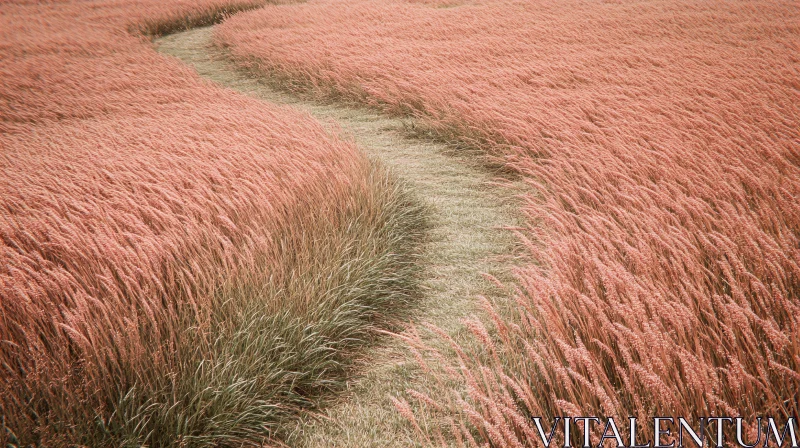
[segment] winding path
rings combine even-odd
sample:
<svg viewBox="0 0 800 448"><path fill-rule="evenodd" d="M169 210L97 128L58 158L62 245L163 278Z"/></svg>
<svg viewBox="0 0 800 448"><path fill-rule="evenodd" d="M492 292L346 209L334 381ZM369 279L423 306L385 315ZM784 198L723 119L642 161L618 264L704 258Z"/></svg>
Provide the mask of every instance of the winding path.
<svg viewBox="0 0 800 448"><path fill-rule="evenodd" d="M427 269L422 281L424 294L418 309L412 317L415 321L433 323L459 339L464 332L459 319L476 312L476 296L483 295L502 300L505 294L482 276L485 272L506 280L514 262L515 237L500 227L516 225L520 220L514 211L520 208L513 202L520 188L509 182L497 182L490 173L462 157L452 156L453 150L444 145L406 137L403 131L403 120L385 117L373 111L312 102L278 91L238 69L221 50L212 45L212 28L199 28L158 39L155 44L160 52L177 57L195 68L200 75L219 84L264 101L291 106L306 111L324 123L330 123L352 137L368 156L379 160L392 169L414 189L418 197L429 204L433 214L431 241L426 247ZM352 380L346 392L317 414L307 415L288 431L287 443L291 446L327 447L405 447L414 446L410 427L394 409L389 396L403 395L407 388L429 390L426 379L401 341L390 337L371 350L359 361L358 376Z"/></svg>

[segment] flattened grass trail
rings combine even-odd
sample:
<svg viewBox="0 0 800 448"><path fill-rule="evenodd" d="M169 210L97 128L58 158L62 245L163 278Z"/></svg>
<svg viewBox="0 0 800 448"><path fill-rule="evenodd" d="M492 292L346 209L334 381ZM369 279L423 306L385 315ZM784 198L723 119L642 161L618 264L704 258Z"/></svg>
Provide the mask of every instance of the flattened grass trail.
<svg viewBox="0 0 800 448"><path fill-rule="evenodd" d="M426 246L426 273L422 281L424 294L417 310L412 313L412 321L433 323L461 341L465 332L459 320L478 311L476 298L482 295L502 301L508 294L483 277L484 272L506 280L515 263L515 236L503 227L517 225L521 220L514 211L520 209L514 203L520 187L508 182L499 182L486 170L462 157L452 155L454 151L446 145L407 137L402 119L390 118L369 110L314 102L277 90L256 76L240 70L227 57L224 51L212 45L212 30L209 26L158 38L156 45L160 52L174 56L196 69L200 75L223 86L262 100L298 108L331 125L331 130L353 139L371 157L379 160L399 175L431 209L433 225L430 242ZM403 342L395 338L385 338L357 362L356 374L345 392L332 400L318 413L305 415L295 426L286 429L285 442L291 446L326 447L404 447L415 446L410 425L396 412L389 396L403 396L407 389L432 390L431 382L421 371Z"/></svg>

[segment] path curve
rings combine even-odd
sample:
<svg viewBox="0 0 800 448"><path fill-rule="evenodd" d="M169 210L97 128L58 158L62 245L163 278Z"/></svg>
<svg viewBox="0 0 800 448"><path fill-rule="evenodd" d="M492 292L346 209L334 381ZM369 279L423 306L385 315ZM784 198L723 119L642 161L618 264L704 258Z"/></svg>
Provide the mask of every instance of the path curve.
<svg viewBox="0 0 800 448"><path fill-rule="evenodd" d="M154 41L158 51L178 58L195 69L204 78L258 99L301 109L353 139L368 156L379 160L399 175L432 210L431 240L426 247L427 268L422 280L423 297L412 317L414 321L433 323L460 340L464 332L459 320L477 312L476 298L481 295L503 301L505 293L483 277L484 272L506 280L514 264L515 237L502 227L517 225L521 220L515 212L520 207L515 202L520 186L507 182L499 182L485 170L459 157L452 156L453 150L445 145L407 137L403 133L403 120L387 117L370 110L316 103L279 91L238 69L221 50L212 45L212 28L208 26L170 35ZM296 426L289 429L286 441L290 446L325 447L415 447L410 427L394 409L389 397L404 395L406 389L431 390L413 357L398 339L388 339L368 352L360 362L359 375L350 382L347 391L319 413L302 418Z"/></svg>

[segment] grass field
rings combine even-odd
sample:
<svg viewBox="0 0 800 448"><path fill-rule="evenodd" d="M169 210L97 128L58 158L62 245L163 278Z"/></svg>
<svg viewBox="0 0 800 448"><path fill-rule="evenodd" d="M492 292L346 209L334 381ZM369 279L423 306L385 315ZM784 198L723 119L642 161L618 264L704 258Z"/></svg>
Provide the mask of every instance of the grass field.
<svg viewBox="0 0 800 448"><path fill-rule="evenodd" d="M800 8L791 1L700 1L310 0L306 2L104 0L55 2L15 1L0 4L0 408L5 446L260 446L297 428L288 441L317 446L383 446L387 443L452 446L539 446L531 416L695 417L708 415L798 417L800 393ZM311 103L335 104L324 125L306 112L247 97L205 81L192 69L153 50L152 37L217 22L212 38L243 70L236 77L258 77ZM503 286L514 294L480 301L479 269L501 276L513 251L498 229L514 216L486 185L487 170L456 168L440 148L432 157L396 134L402 120L408 134L475 158L499 175L526 183L519 211L525 225L513 227L526 261ZM430 320L451 324L437 341L409 329L400 336L410 349L394 366L369 349L379 328L401 329L420 298L445 301ZM367 131L389 160L393 150L425 180L423 188L410 189L404 177L366 156L336 121ZM390 418L353 389L384 380L405 430L376 434ZM297 416L322 415L332 423L325 429L298 435ZM352 359L381 367L354 384ZM342 105L361 105L399 121L347 111ZM431 212L434 208L434 254L424 252ZM318 404L338 395L341 406L316 414ZM484 310L457 327L454 322L481 303ZM653 439L652 427L644 426L641 438Z"/></svg>
<svg viewBox="0 0 800 448"><path fill-rule="evenodd" d="M204 83L193 71L156 53L137 31L170 30L189 16L202 23L225 8L225 3L102 2L98 3L4 4L2 19L2 125L0 161L0 289L2 293L0 331L0 391L5 442L17 446L238 446L266 439L287 416L312 404L319 394L342 387L351 353L374 337L371 329L384 324L415 298L417 243L425 226L424 211L391 174L368 159L351 143L339 139L306 115L247 99Z"/></svg>
<svg viewBox="0 0 800 448"><path fill-rule="evenodd" d="M484 149L523 176L540 194L530 196L524 211L541 241L527 244L533 258L543 263L520 269L517 313L494 319L491 339L477 323L473 328L488 352L466 352L452 373L469 387L469 396L435 400L447 410L462 412L467 426L455 432L500 446L521 446L537 439L529 416L581 415L632 416L687 415L797 416L800 394L798 313L800 305L800 126L798 59L800 11L792 2L698 2L694 1L620 2L539 1L385 2L326 0L264 9L239 15L219 26L216 36L240 62L292 81L289 87L319 97L361 102L386 112L416 116L440 137Z"/></svg>

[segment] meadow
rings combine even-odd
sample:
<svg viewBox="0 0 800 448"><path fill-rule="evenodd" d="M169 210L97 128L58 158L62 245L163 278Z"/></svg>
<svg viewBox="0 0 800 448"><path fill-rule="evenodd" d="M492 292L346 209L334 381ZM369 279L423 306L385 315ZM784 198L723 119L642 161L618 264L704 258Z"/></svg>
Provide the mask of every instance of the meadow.
<svg viewBox="0 0 800 448"><path fill-rule="evenodd" d="M209 23L259 2L201 1L110 1L94 2L4 2L0 19L0 272L0 406L3 446L256 446L273 436L279 424L297 411L314 405L320 394L340 388L348 375L351 355L375 338L375 327L384 327L416 298L417 250L425 224L424 211L396 177L306 114L252 100L210 84L176 60L156 54L149 41L153 35Z"/></svg>
<svg viewBox="0 0 800 448"><path fill-rule="evenodd" d="M216 37L240 64L282 80L283 87L314 98L364 104L389 114L415 117L431 136L485 152L531 185L524 209L529 229L519 237L535 261L516 272L516 303L487 305L488 322L468 322L482 349L454 346L459 355L441 382L458 381L450 397L397 397L397 406L414 424L434 414L451 422L443 426L460 445L532 446L537 437L530 416L589 415L649 418L657 414L689 417L703 415L798 416L800 397L800 227L800 10L794 2L607 1L603 2L557 1L516 2L495 0L383 1L324 0L269 7L235 16L216 28ZM446 445L431 427L420 424L420 441ZM438 364L447 357L428 351Z"/></svg>
<svg viewBox="0 0 800 448"><path fill-rule="evenodd" d="M511 302L483 301L483 313L464 322L475 343L458 343L436 327L449 352L409 331L401 335L443 394L414 390L391 398L423 445L536 447L539 436L531 417L600 416L618 419L708 415L796 417L800 411L800 9L793 1L697 1L315 0L275 5L253 0L120 0L45 2L17 0L0 4L0 440L7 446L254 446L279 442L287 422L349 385L352 363L384 328L394 329L418 298L428 213L397 175L364 155L354 142L303 112L255 100L205 81L192 69L153 50L152 37L215 23L214 40L247 72L315 102L364 105L384 114L413 119L412 133L476 155L498 175L527 183L516 237L528 261L514 271ZM653 440L652 426L642 426L640 437Z"/></svg>

